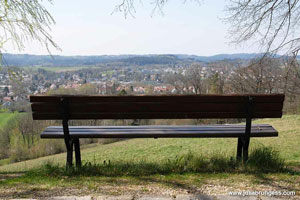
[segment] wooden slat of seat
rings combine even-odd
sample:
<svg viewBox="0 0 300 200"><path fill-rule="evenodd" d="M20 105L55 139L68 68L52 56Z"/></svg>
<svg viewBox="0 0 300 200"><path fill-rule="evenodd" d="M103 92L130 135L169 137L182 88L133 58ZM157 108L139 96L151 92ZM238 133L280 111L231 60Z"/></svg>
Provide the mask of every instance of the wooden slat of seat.
<svg viewBox="0 0 300 200"><path fill-rule="evenodd" d="M202 126L196 125L151 125L131 126L70 126L72 130L89 129L102 129L106 130L123 129L121 130L127 129L131 129L129 130L136 129L142 130L145 129L149 130L162 129L166 129L173 130L171 129L184 130L194 130L194 129L198 130L200 126L203 130L207 128L208 129L214 128L215 129L238 129L245 128L245 125L241 124L223 124L221 125L218 124L214 125L200 125ZM256 128L260 129L265 128L272 127L271 125L267 124L255 124L251 126L253 127L251 128ZM48 129L46 130L56 130L62 127L60 126L50 126L46 128Z"/></svg>
<svg viewBox="0 0 300 200"><path fill-rule="evenodd" d="M241 137L245 132L245 127L242 125L224 125L220 126L216 125L217 126L140 126L114 127L112 128L111 126L107 127L103 126L97 127L92 126L92 127L87 126L83 127L74 127L70 126L70 136L74 138L167 138L171 137L180 138L192 138L215 137L215 138L222 137ZM278 132L270 125L254 125L253 124L250 137L271 137L278 136ZM63 138L63 131L62 127L55 126L57 127L48 127L41 135L42 138Z"/></svg>

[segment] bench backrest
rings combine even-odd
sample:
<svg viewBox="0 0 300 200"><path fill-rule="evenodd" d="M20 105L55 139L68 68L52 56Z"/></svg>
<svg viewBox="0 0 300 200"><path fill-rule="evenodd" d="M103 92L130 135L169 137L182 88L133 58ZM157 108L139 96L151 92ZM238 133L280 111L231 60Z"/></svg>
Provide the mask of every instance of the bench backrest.
<svg viewBox="0 0 300 200"><path fill-rule="evenodd" d="M77 120L86 119L175 119L228 118L245 118L250 116L252 118L280 118L282 115L282 111L284 98L284 94L272 94L270 95L176 95L154 96L64 96L30 96L33 118L35 120L48 120L71 119Z"/></svg>

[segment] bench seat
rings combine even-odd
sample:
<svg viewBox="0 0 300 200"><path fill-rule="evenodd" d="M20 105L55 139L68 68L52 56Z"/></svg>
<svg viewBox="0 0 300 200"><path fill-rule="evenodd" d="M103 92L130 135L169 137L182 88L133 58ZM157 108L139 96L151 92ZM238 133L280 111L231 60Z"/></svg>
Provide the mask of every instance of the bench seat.
<svg viewBox="0 0 300 200"><path fill-rule="evenodd" d="M69 126L69 133L71 138L207 138L225 138L223 137L232 138L236 138L245 135L245 125L235 125L230 124L226 125L205 125L197 126L193 125L175 126ZM256 124L251 126L251 132L250 137L274 137L278 136L278 132L270 125L266 124ZM64 138L63 126L48 126L41 134L41 138Z"/></svg>

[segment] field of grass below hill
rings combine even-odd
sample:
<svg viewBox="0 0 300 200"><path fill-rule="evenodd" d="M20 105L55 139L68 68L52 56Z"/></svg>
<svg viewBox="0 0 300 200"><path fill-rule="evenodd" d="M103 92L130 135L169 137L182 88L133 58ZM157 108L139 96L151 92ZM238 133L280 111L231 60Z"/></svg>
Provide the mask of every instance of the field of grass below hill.
<svg viewBox="0 0 300 200"><path fill-rule="evenodd" d="M4 126L7 122L17 115L18 115L18 113L4 112L0 112L0 128Z"/></svg>
<svg viewBox="0 0 300 200"><path fill-rule="evenodd" d="M94 147L85 149L81 152L83 162L99 163L116 161L121 162L137 162L141 161L153 163L159 163L168 159L173 159L189 152L198 155L202 155L206 157L216 154L222 154L226 156L235 158L237 143L237 139L225 138L183 138L162 138L160 139L131 139L104 145L100 144ZM281 157L284 158L289 165L300 165L300 115L286 115L281 119L269 119L255 120L254 124L272 124L279 132L279 137L259 138L252 138L250 142L250 151L254 148L265 146L266 147L270 147L279 152ZM66 153L54 155L40 158L12 164L6 165L0 167L0 172L9 171L25 171L42 165L48 162L64 165L66 158Z"/></svg>

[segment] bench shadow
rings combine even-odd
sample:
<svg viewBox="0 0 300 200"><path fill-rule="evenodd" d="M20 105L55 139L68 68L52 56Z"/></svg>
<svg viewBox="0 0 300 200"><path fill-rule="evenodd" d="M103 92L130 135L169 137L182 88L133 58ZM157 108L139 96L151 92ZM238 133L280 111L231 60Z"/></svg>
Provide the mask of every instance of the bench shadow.
<svg viewBox="0 0 300 200"><path fill-rule="evenodd" d="M23 189L9 189L2 192L1 190L0 194L0 198L3 199L8 199L15 198L20 199L18 198L25 199L30 198L47 199L50 197L62 195L62 196L68 194L66 193L60 192L56 189L51 189L47 190L40 188L29 188ZM70 193L69 194L70 196Z"/></svg>
<svg viewBox="0 0 300 200"><path fill-rule="evenodd" d="M255 173L254 175L256 179L255 180L255 181L259 181L260 184L262 184L270 186L275 189L281 191L296 191L294 192L298 193L300 192L300 188L294 187L296 186L291 184L291 182L289 186L288 181L285 180L284 182L280 181L273 181L275 180L266 176L268 174L260 173ZM297 181L294 182L299 182L300 180L299 176ZM297 174L299 175L299 173L295 173Z"/></svg>
<svg viewBox="0 0 300 200"><path fill-rule="evenodd" d="M0 172L0 184L1 182L2 181L6 181L4 180L12 179L18 177L19 177L25 174L24 172Z"/></svg>
<svg viewBox="0 0 300 200"><path fill-rule="evenodd" d="M4 186L4 188L0 189L0 199L13 198L37 198L46 199L53 196L55 193L55 196L61 196L70 195L74 196L79 195L79 196L86 195L96 192L94 190L88 191L84 194L80 189L69 187L71 188L67 188L63 187L46 189L37 185L33 185L33 187L27 187L25 184L18 188L18 185L10 187L6 187L6 183L27 175L25 174L18 174L18 176L11 176L11 174L6 175L2 174L3 179L0 180L0 185ZM211 196L206 195L195 186L191 183L183 183L179 181L175 180L163 180L155 178L147 177L132 176L131 178L133 178L141 183L146 186L152 183L169 187L176 190L176 189L186 191L186 193L192 195L196 198L206 200L214 200L215 198ZM103 184L112 184L116 187L121 186L121 187L132 186L132 182L129 180L124 180L121 176L119 180L117 176L111 176L107 179L101 180L101 185L97 187L103 192ZM135 195L140 192L135 190ZM141 192L144 193L144 191L139 191ZM105 195L105 188L104 193Z"/></svg>

